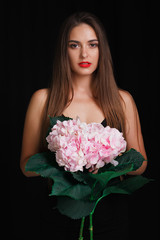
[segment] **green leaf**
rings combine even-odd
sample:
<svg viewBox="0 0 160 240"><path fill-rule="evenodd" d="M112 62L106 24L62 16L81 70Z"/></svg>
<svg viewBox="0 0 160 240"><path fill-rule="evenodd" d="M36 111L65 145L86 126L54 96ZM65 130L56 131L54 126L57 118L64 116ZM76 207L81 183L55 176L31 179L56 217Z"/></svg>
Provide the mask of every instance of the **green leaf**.
<svg viewBox="0 0 160 240"><path fill-rule="evenodd" d="M97 200L99 197L101 193L104 189L110 180L114 178L118 177L127 173L131 171L132 171L133 167L132 165L126 166L125 164L125 169L118 171L107 171L102 173L94 174L87 172L82 172L72 173L73 177L77 180L81 182L83 182L90 186L92 188L91 197L90 199L93 200Z"/></svg>
<svg viewBox="0 0 160 240"><path fill-rule="evenodd" d="M95 205L95 202L87 201L75 200L68 197L58 197L57 200L57 207L60 212L65 215L73 219L79 219L81 218L89 215L93 209Z"/></svg>
<svg viewBox="0 0 160 240"><path fill-rule="evenodd" d="M59 180L58 182L56 178L52 188L52 193L51 191L50 197L51 195L62 196L67 196L75 200L82 200L80 199L86 200L84 199L88 200L90 199L91 189L88 185L79 184L72 184L69 186L68 184L68 186L60 181Z"/></svg>
<svg viewBox="0 0 160 240"><path fill-rule="evenodd" d="M150 180L140 175L136 176L133 176L127 179L125 179L116 184L115 185L106 187L104 191L103 192L104 195L109 192L112 193L119 193L130 194L137 190L138 189L142 187L146 184L152 180Z"/></svg>
<svg viewBox="0 0 160 240"><path fill-rule="evenodd" d="M111 180L113 178L115 178L125 174L131 171L132 171L133 167L132 165L127 165L129 166L124 166L126 167L122 170L118 171L107 171L102 173L94 174L90 174L90 177L94 179L96 179L96 181L98 181L102 186L106 186L106 185L110 179Z"/></svg>
<svg viewBox="0 0 160 240"><path fill-rule="evenodd" d="M36 173L41 175L43 177L48 177L52 178L52 176L54 176L59 173L60 169L63 173L63 169L59 167L55 159L55 154L52 152L49 151L47 152L38 153L29 158L29 159L25 167L25 170L28 171L36 172Z"/></svg>
<svg viewBox="0 0 160 240"><path fill-rule="evenodd" d="M55 196L61 195L59 196L65 195L66 192L66 195L68 190L68 194L71 190L76 184L70 177L70 173L69 175L68 172L66 172L58 171L60 172L56 175L50 177L54 180L54 182L52 188L51 194L49 195L57 195Z"/></svg>
<svg viewBox="0 0 160 240"><path fill-rule="evenodd" d="M92 188L92 192L91 199L93 200L97 200L97 197L99 197L99 195L104 189L107 185L110 180L114 178L118 177L127 173L131 171L132 171L133 167L134 166L130 165L128 166L123 170L115 172L113 171L107 171L103 173L97 174L92 174L92 178L96 179L96 181L94 187Z"/></svg>

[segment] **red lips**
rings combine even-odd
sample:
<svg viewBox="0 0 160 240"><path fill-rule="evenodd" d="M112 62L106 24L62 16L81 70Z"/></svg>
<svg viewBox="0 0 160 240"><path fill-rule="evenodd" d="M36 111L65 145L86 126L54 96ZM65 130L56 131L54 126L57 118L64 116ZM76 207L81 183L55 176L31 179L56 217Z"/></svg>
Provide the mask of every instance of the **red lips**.
<svg viewBox="0 0 160 240"><path fill-rule="evenodd" d="M79 65L80 67L87 68L91 66L91 63L86 61L84 62L85 61L79 63Z"/></svg>

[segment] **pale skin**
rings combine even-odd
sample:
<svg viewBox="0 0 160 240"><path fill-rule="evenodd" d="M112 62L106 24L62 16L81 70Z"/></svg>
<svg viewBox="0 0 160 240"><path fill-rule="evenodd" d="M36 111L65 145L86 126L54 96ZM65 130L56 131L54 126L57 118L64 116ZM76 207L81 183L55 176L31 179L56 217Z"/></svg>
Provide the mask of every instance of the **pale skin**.
<svg viewBox="0 0 160 240"><path fill-rule="evenodd" d="M73 85L74 89L74 97L70 105L64 110L63 114L68 117L75 118L79 116L81 120L87 123L95 122L100 123L104 120L104 115L93 99L90 87L92 82L92 73L96 70L98 62L99 56L98 40L96 35L93 29L89 25L85 24L81 24L73 28L70 34L68 45L68 51L70 64L72 72ZM42 120L44 112L44 108L48 93L48 89L42 89L35 92L32 97L29 104L26 116L24 127L21 156L20 163L21 169L25 176L30 177L35 176L39 176L33 172L25 172L25 166L29 158L40 151L40 143L41 141L40 132L42 128ZM140 152L147 160L141 129L140 122L136 105L132 97L128 92L122 90L118 90L124 102L123 105L125 115L126 123L126 132L127 150L133 148ZM131 175L138 175L142 174L145 170L147 166L147 161L144 161L141 167L137 170L129 173ZM90 62L91 66L87 68L81 67L80 68L79 63L83 61ZM92 173L97 173L97 169L91 169Z"/></svg>

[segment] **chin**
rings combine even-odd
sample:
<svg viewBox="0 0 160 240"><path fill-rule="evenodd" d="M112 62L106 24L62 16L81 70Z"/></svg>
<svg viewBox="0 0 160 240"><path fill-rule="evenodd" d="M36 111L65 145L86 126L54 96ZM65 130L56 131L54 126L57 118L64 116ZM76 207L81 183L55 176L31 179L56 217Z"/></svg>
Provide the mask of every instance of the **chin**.
<svg viewBox="0 0 160 240"><path fill-rule="evenodd" d="M79 70L78 71L74 71L74 73L81 76L92 75L96 69L84 69L86 68Z"/></svg>

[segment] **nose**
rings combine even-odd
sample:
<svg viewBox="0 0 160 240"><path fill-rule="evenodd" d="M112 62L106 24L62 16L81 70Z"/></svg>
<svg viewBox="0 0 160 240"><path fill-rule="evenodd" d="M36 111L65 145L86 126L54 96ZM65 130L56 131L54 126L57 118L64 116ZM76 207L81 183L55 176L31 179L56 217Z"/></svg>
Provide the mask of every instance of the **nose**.
<svg viewBox="0 0 160 240"><path fill-rule="evenodd" d="M88 53L86 47L84 45L81 49L81 57L84 58L88 57Z"/></svg>

